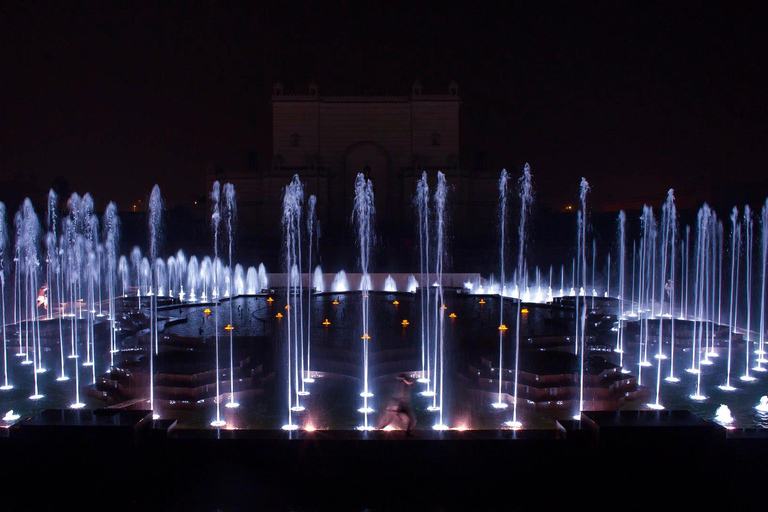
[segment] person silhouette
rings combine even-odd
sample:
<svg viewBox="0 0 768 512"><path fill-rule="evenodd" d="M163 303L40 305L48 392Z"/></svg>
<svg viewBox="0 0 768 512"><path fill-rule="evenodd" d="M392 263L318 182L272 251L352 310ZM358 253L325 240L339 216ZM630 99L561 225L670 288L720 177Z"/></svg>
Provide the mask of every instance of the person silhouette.
<svg viewBox="0 0 768 512"><path fill-rule="evenodd" d="M417 420L415 413L411 405L411 387L416 381L404 374L397 375L396 389L390 400L389 405L387 406L385 415L379 428L382 429L388 426L398 419L406 426L406 435L412 435L411 430L415 427Z"/></svg>

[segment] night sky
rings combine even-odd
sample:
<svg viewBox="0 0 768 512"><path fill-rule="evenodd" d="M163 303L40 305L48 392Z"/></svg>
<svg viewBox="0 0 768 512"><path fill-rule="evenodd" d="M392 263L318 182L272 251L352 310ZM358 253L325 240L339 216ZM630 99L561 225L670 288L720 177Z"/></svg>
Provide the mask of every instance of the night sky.
<svg viewBox="0 0 768 512"><path fill-rule="evenodd" d="M427 92L445 93L451 78L458 82L463 102L461 132L463 154L484 150L498 172L502 166L516 173L530 162L539 202L556 208L576 198L581 175L591 181L595 205L640 198L661 205L668 187L692 201L709 200L715 191L744 184L752 193L768 194L763 176L768 168L767 103L768 31L764 29L767 7L701 6L694 2L651 3L641 2L534 3L491 10L473 2L458 8L390 2L296 2L192 3L193 7L134 7L132 2L106 3L109 7L70 7L75 2L13 2L0 6L0 135L0 199L13 202L22 190L43 208L43 197L58 175L65 177L71 191L92 192L100 209L111 199L126 211L158 182L168 206L187 204L206 193L204 177L208 169L244 170L247 151L259 151L262 168L271 165L271 85L279 78L288 91L304 92L310 79L317 80L322 94L406 94L417 77Z"/></svg>

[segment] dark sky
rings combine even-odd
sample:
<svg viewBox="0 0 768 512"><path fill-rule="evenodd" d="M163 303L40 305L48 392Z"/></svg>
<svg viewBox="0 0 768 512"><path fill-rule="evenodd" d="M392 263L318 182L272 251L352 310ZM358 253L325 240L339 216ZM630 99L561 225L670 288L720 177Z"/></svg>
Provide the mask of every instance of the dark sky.
<svg viewBox="0 0 768 512"><path fill-rule="evenodd" d="M58 174L67 178L73 191L93 193L100 208L112 199L124 210L158 183L171 207L205 193L204 173L213 164L235 171L244 168L247 151L260 151L263 165L269 165L271 126L269 102L273 82L279 78L289 90L304 91L310 79L317 79L323 93L408 93L415 78L421 79L426 91L444 92L451 79L458 81L462 98L462 149L485 151L514 173L530 162L540 202L556 206L575 198L582 175L592 183L595 202L647 196L661 205L667 188L702 199L722 184L761 181L768 167L766 7L692 2L562 2L508 3L498 10L470 2L459 8L391 2L354 2L257 2L227 3L183 2L188 7L134 7L132 2L104 3L107 7L72 7L76 2L5 2L0 9L0 181L33 179L44 194Z"/></svg>

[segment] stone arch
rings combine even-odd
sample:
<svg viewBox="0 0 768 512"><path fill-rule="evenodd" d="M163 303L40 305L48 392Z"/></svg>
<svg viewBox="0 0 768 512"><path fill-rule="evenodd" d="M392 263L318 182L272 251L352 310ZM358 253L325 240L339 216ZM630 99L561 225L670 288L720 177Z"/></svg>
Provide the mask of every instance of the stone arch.
<svg viewBox="0 0 768 512"><path fill-rule="evenodd" d="M341 164L344 176L345 203L350 213L354 198L354 182L359 172L367 172L369 178L373 181L376 213L381 216L384 212L391 189L390 177L391 173L391 158L388 151L382 146L370 141L360 141L349 146L342 155Z"/></svg>

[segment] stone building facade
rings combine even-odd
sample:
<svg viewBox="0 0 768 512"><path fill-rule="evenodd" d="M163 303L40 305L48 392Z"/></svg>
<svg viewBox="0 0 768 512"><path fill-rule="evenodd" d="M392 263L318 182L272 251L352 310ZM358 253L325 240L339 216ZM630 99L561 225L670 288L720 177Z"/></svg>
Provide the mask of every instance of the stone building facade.
<svg viewBox="0 0 768 512"><path fill-rule="evenodd" d="M359 172L374 181L376 224L380 245L386 259L403 260L411 249L414 230L413 198L417 180L427 171L431 188L435 183L438 170L444 172L451 188L452 234L470 232L470 222L487 217L491 222L497 199L494 191L499 173L477 173L460 167L460 114L461 102L457 83L451 82L441 94L426 93L418 81L412 87L410 96L323 96L314 82L302 93L287 92L281 83L275 83L272 98L272 164L255 172L230 172L208 177L208 190L213 179L234 183L241 217L247 223L258 218L255 242L273 243L280 235L280 213L283 188L296 173L305 185L306 195L317 196L317 215L325 240L333 239L336 247L353 245L351 223L355 178Z"/></svg>

